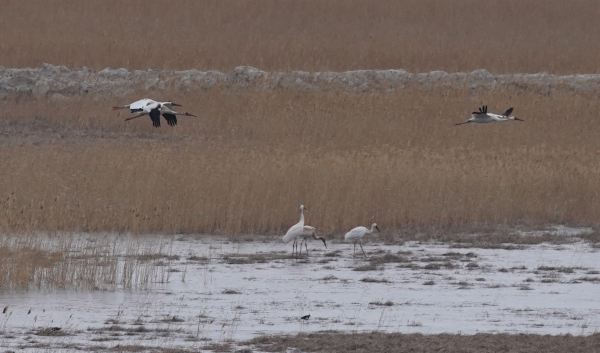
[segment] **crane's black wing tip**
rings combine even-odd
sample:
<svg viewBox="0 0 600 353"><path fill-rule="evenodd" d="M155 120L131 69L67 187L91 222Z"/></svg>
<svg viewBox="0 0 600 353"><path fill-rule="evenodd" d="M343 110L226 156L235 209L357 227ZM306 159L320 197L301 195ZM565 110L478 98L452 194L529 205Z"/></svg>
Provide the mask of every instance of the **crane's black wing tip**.
<svg viewBox="0 0 600 353"><path fill-rule="evenodd" d="M155 108L150 111L149 115L153 123L153 126L156 128L160 127L160 112L158 108Z"/></svg>
<svg viewBox="0 0 600 353"><path fill-rule="evenodd" d="M177 120L176 115L168 113L164 113L163 116L166 119L169 126L173 126L177 125Z"/></svg>

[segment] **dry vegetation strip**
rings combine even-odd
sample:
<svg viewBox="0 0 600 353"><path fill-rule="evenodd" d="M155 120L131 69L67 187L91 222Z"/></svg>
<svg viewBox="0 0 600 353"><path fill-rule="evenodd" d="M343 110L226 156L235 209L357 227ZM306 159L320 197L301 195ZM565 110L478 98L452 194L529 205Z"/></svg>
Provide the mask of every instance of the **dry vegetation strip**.
<svg viewBox="0 0 600 353"><path fill-rule="evenodd" d="M266 70L342 71L359 69L400 68L414 72L425 72L433 70L468 71L484 68L494 72L546 72L563 74L600 72L600 43L596 38L600 30L600 8L595 0L564 1L506 0L417 0L365 2L358 0L261 1L133 0L29 0L19 1L1 0L0 5L0 65L11 67L36 67L45 62L72 67L88 66L98 70L108 67L124 67L130 69L217 69L228 72L237 65L250 65Z"/></svg>
<svg viewBox="0 0 600 353"><path fill-rule="evenodd" d="M295 336L264 336L249 341L262 351L273 352L283 352L289 347L294 347L303 352L444 352L478 353L497 352L536 352L558 353L569 352L592 353L598 352L600 345L600 335L596 334L588 336L550 335L516 334L485 334L467 335L445 334L431 335L371 332L373 333L325 333L303 334Z"/></svg>
<svg viewBox="0 0 600 353"><path fill-rule="evenodd" d="M555 89L547 96L520 90L429 90L407 89L389 93L306 92L214 89L206 92L182 92L180 97L187 110L200 114L198 118L181 118L179 126L154 129L147 118L125 123L122 119L130 113L109 111L114 100L73 100L60 104L45 100L7 101L0 122L0 129L5 137L0 147L3 172L0 176L0 227L6 231L61 230L156 232L207 232L279 234L298 220L297 207L302 203L308 206L307 222L323 233L340 233L356 225L377 221L384 230L435 225L445 227L506 223L556 223L596 224L600 200L600 142L592 126L600 110L598 98ZM493 102L493 111L515 105L515 113L527 122L452 127L483 102Z"/></svg>
<svg viewBox="0 0 600 353"><path fill-rule="evenodd" d="M112 237L99 237L89 238L64 234L56 234L52 237L35 234L17 237L5 236L0 237L0 292L7 291L38 289L48 290L65 289L111 290L116 288L131 289L145 289L155 282L164 281L167 275L162 267L154 266L153 262L139 261L145 255L161 256L161 241L155 239L149 242L123 240Z"/></svg>

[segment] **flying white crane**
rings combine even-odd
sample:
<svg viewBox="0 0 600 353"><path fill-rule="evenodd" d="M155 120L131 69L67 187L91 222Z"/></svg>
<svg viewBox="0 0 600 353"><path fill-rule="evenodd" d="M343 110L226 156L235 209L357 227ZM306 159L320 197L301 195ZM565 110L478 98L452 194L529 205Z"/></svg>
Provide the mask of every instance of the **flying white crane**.
<svg viewBox="0 0 600 353"><path fill-rule="evenodd" d="M487 105L479 108L479 112L473 112L470 119L464 122L460 123L456 123L455 126L470 123L479 123L502 122L511 120L522 121L524 120L518 118L514 116L510 116L513 110L512 107L502 114L502 115L490 113L487 112Z"/></svg>
<svg viewBox="0 0 600 353"><path fill-rule="evenodd" d="M375 228L379 233L380 231L376 223L373 223L370 229L363 226L356 227L345 234L344 239L348 241L352 241L354 244L354 257L356 250L356 245L358 242L364 256L367 257L362 246L363 239L365 235L373 233Z"/></svg>
<svg viewBox="0 0 600 353"><path fill-rule="evenodd" d="M296 224L291 227L283 237L282 240L286 244L293 240L293 245L292 256L293 258L296 251L298 238L304 233L304 211L308 209L302 205L300 206L301 214L300 221Z"/></svg>
<svg viewBox="0 0 600 353"><path fill-rule="evenodd" d="M303 242L304 242L306 249L306 253L308 257L308 254L307 243L309 239L313 239L320 240L324 243L326 249L327 247L325 238L317 236L315 228L311 226L307 225L305 225L304 227L303 225L303 230L302 234L297 237L301 239L299 255L301 255L301 247Z"/></svg>
<svg viewBox="0 0 600 353"><path fill-rule="evenodd" d="M144 99L139 100L128 105L122 106L116 106L112 108L113 110L126 109L130 109L131 113L144 111L143 110L144 107L150 104L156 103L160 103L167 106L168 108L172 109L173 106L181 106L181 105L174 103L170 101L164 102L158 102L148 98L144 98Z"/></svg>
<svg viewBox="0 0 600 353"><path fill-rule="evenodd" d="M192 116L197 117L187 112L183 113L179 113L174 111L167 106L170 104L165 104L157 102L154 103L149 103L143 107L141 111L138 115L125 119L125 121L131 120L142 116L149 115L152 121L154 127L160 127L160 114L167 120L168 125L173 126L177 125L177 120L176 115Z"/></svg>

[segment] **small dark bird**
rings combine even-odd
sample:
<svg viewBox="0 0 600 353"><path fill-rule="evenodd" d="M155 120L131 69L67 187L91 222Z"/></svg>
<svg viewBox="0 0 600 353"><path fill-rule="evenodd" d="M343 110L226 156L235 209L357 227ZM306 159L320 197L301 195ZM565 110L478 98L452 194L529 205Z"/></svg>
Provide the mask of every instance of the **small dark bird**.
<svg viewBox="0 0 600 353"><path fill-rule="evenodd" d="M2 314L3 312L3 314L6 313L9 306L8 304L3 310Z"/></svg>
<svg viewBox="0 0 600 353"><path fill-rule="evenodd" d="M300 318L303 320L308 320L310 318L310 314L306 315L305 315Z"/></svg>
<svg viewBox="0 0 600 353"><path fill-rule="evenodd" d="M51 330L54 331L59 331L62 329L59 327L52 327Z"/></svg>
<svg viewBox="0 0 600 353"><path fill-rule="evenodd" d="M31 312L31 308L30 308L27 314L29 315Z"/></svg>

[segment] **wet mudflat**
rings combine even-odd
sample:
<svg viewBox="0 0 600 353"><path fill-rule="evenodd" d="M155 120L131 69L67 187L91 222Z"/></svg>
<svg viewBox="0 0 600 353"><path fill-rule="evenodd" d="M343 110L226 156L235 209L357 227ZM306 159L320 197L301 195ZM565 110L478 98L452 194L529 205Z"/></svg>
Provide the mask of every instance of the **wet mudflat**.
<svg viewBox="0 0 600 353"><path fill-rule="evenodd" d="M217 350L227 344L236 345L259 336L309 334L330 330L343 333L366 332L442 334L515 333L591 335L600 329L600 270L598 249L588 243L576 240L568 244L506 245L488 249L459 247L452 243L408 242L401 245L390 245L374 242L366 244L367 258L352 255L352 245L336 240L330 241L326 250L320 242L309 243L309 255L294 259L290 257L291 246L275 241L232 242L218 237L176 236L161 240L165 245L158 256L146 256L139 259L163 272L147 290L83 291L31 291L0 294L0 305L8 307L7 312L0 315L0 346L10 349L113 350L131 350L155 347L162 349ZM149 242L148 237L134 237L132 241ZM300 317L310 314L306 321Z"/></svg>

